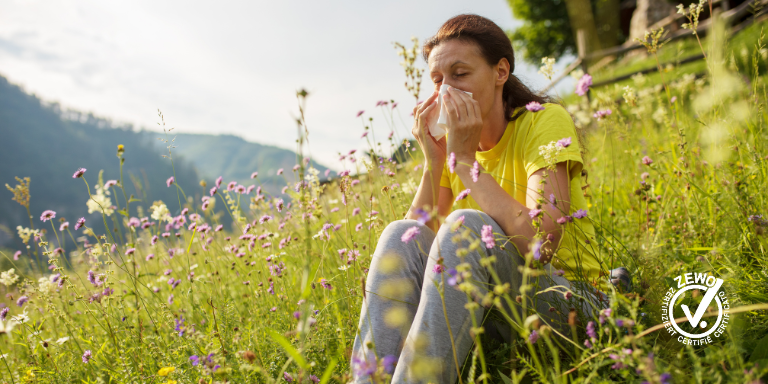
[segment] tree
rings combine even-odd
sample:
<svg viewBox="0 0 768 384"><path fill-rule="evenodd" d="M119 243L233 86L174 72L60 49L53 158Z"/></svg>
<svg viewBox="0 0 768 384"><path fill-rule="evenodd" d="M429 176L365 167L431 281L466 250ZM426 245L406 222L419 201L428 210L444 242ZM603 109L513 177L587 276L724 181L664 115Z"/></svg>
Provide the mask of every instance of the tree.
<svg viewBox="0 0 768 384"><path fill-rule="evenodd" d="M540 64L543 57L553 57L558 58L566 54L576 54L576 35L572 25L580 25L578 21L573 24L569 15L566 0L507 0L515 18L524 22L523 26L509 33L509 37L516 49L521 53L524 60L536 65ZM626 38L621 31L619 23L619 0L578 0L583 4L576 8L576 14L580 20L585 12L589 12L587 19L591 19L597 37L598 45L605 48L617 45ZM592 13L595 8L598 12Z"/></svg>

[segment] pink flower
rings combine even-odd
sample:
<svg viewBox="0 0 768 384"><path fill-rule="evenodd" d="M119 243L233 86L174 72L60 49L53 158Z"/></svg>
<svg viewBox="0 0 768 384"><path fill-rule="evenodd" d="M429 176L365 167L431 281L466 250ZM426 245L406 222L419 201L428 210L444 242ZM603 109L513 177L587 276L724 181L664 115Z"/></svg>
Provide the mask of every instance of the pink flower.
<svg viewBox="0 0 768 384"><path fill-rule="evenodd" d="M84 226L85 222L86 221L84 217L80 217L82 218L78 219L74 227L75 230L77 230Z"/></svg>
<svg viewBox="0 0 768 384"><path fill-rule="evenodd" d="M416 226L414 226L405 231L401 238L402 242L407 243L411 240L415 238L420 232L419 233L419 228Z"/></svg>
<svg viewBox="0 0 768 384"><path fill-rule="evenodd" d="M671 103L675 103L677 99L676 95L675 97L674 95L670 100Z"/></svg>
<svg viewBox="0 0 768 384"><path fill-rule="evenodd" d="M566 148L570 146L572 143L571 137L567 137L569 138L564 138L562 139L557 141L556 145L562 147L562 148Z"/></svg>
<svg viewBox="0 0 768 384"><path fill-rule="evenodd" d="M45 222L54 218L55 218L56 214L56 212L51 210L47 210L43 212L40 219L41 219L41 221Z"/></svg>
<svg viewBox="0 0 768 384"><path fill-rule="evenodd" d="M210 194L210 196L212 196L217 193L218 187L215 186L211 188L209 192Z"/></svg>
<svg viewBox="0 0 768 384"><path fill-rule="evenodd" d="M364 110L360 110L357 114L357 116L355 117L360 117L364 112Z"/></svg>
<svg viewBox="0 0 768 384"><path fill-rule="evenodd" d="M258 172L253 172L251 175L251 179L253 179L257 177L258 176Z"/></svg>
<svg viewBox="0 0 768 384"><path fill-rule="evenodd" d="M363 224L361 223L360 223L356 225L355 229L358 233L363 227Z"/></svg>
<svg viewBox="0 0 768 384"><path fill-rule="evenodd" d="M14 254L13 259L15 260L19 260L19 258L22 254L23 253L19 250L17 250Z"/></svg>
<svg viewBox="0 0 768 384"><path fill-rule="evenodd" d="M104 187L106 189L111 188L113 186L117 185L117 180L107 180L109 181L105 182Z"/></svg>
<svg viewBox="0 0 768 384"><path fill-rule="evenodd" d="M444 266L439 264L435 264L435 265L433 268L433 272L436 274L440 274L445 271L445 267Z"/></svg>
<svg viewBox="0 0 768 384"><path fill-rule="evenodd" d="M474 183L478 181L479 173L479 165L477 161L475 161L470 171L470 174Z"/></svg>
<svg viewBox="0 0 768 384"><path fill-rule="evenodd" d="M540 111L545 109L540 103L535 101L532 101L527 104L526 103L526 108L528 111L535 112Z"/></svg>
<svg viewBox="0 0 768 384"><path fill-rule="evenodd" d="M592 77L588 74L584 74L578 81L576 88L575 93L581 96L584 96L589 89L589 88L592 84Z"/></svg>
<svg viewBox="0 0 768 384"><path fill-rule="evenodd" d="M73 178L81 178L84 174L86 171L86 169L84 168L80 168L73 174Z"/></svg>
<svg viewBox="0 0 768 384"><path fill-rule="evenodd" d="M453 222L459 224L456 224L456 229L458 232L458 230L463 224L466 216L462 215Z"/></svg>
<svg viewBox="0 0 768 384"><path fill-rule="evenodd" d="M600 110L596 112L593 116L594 117L598 120L600 120L604 118L612 113L611 109L608 109L604 110Z"/></svg>
<svg viewBox="0 0 768 384"><path fill-rule="evenodd" d="M231 191L237 186L237 182L235 181L231 181L227 186L227 191Z"/></svg>
<svg viewBox="0 0 768 384"><path fill-rule="evenodd" d="M368 131L364 132L361 136L361 138L363 138L367 136L368 135Z"/></svg>
<svg viewBox="0 0 768 384"><path fill-rule="evenodd" d="M59 225L59 232L64 232L65 229L69 228L69 221L64 221L66 222L61 223L61 225Z"/></svg>
<svg viewBox="0 0 768 384"><path fill-rule="evenodd" d="M126 250L125 255L127 256L131 255L135 252L135 248L130 248Z"/></svg>
<svg viewBox="0 0 768 384"><path fill-rule="evenodd" d="M276 174L279 175L281 175L283 172L283 168L279 168L281 169L278 169Z"/></svg>
<svg viewBox="0 0 768 384"><path fill-rule="evenodd" d="M167 186L168 187L169 187L174 183L175 179L172 175L170 178L168 178L166 182Z"/></svg>
<svg viewBox="0 0 768 384"><path fill-rule="evenodd" d="M642 159L642 163L645 165L650 166L653 162L653 161L650 157L646 156L645 155Z"/></svg>
<svg viewBox="0 0 768 384"><path fill-rule="evenodd" d="M493 234L493 227L490 225L483 225L481 232L481 239L485 244L486 248L490 249L494 247L495 244L495 240Z"/></svg>
<svg viewBox="0 0 768 384"><path fill-rule="evenodd" d="M465 189L458 194L455 200L457 202L460 200L462 200L468 197L470 193L470 189Z"/></svg>
<svg viewBox="0 0 768 384"><path fill-rule="evenodd" d="M216 179L215 186L216 188L220 187L223 180L223 178L224 177L220 176Z"/></svg>
<svg viewBox="0 0 768 384"><path fill-rule="evenodd" d="M448 166L450 173L454 173L456 165L456 158L454 153L452 152L451 152L448 158Z"/></svg>
<svg viewBox="0 0 768 384"><path fill-rule="evenodd" d="M534 208L529 211L529 215L531 219L535 219L537 217L541 215L542 211L539 209Z"/></svg>
<svg viewBox="0 0 768 384"><path fill-rule="evenodd" d="M587 216L587 211L583 210L584 209L578 209L573 215L574 218L579 219L583 218Z"/></svg>

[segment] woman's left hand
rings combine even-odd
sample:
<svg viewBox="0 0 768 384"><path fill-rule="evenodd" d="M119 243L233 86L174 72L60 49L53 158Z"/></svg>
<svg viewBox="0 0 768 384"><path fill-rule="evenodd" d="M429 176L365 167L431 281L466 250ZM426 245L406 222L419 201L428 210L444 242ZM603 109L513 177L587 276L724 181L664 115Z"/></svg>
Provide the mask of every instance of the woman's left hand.
<svg viewBox="0 0 768 384"><path fill-rule="evenodd" d="M483 126L479 103L471 97L465 93L450 87L443 99L446 108L448 129L446 154L454 153L456 157L457 161L465 161L474 162L480 139Z"/></svg>

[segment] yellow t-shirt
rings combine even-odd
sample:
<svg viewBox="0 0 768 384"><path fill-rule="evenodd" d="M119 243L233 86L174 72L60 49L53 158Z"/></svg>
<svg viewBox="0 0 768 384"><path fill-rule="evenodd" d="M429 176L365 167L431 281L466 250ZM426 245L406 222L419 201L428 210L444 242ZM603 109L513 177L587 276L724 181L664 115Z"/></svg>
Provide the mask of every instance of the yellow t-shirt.
<svg viewBox="0 0 768 384"><path fill-rule="evenodd" d="M582 190L581 172L583 164L574 123L568 112L560 104L544 103L545 109L537 112L524 111L516 120L509 123L500 141L490 150L476 152L476 160L499 184L506 192L522 204L526 205L526 191L529 177L538 170L547 167L547 162L540 152L540 147L565 138L571 138L571 145L562 149L556 157L556 162L568 161L570 185L570 215L581 209L588 212L587 203ZM553 270L562 269L565 277L572 281L585 279L591 283L598 282L597 288L604 292L609 292L608 282L599 278L602 264L598 261L594 227L587 216L567 223L559 245L552 260ZM440 185L451 189L454 197L466 188L456 173L450 173L446 163L442 173ZM452 210L470 208L482 210L470 194L467 198L453 203Z"/></svg>

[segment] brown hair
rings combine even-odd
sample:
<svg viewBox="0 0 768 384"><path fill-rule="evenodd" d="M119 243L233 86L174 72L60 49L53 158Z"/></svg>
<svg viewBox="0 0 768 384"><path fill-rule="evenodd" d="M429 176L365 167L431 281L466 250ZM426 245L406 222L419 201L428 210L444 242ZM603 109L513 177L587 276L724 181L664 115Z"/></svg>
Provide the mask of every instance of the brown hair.
<svg viewBox="0 0 768 384"><path fill-rule="evenodd" d="M492 21L484 17L473 14L461 14L450 19L441 26L436 35L427 40L422 49L423 59L427 62L431 52L435 47L444 42L455 39L462 41L475 43L479 48L482 55L490 66L496 65L502 58L506 58L510 65L510 74L504 86L502 95L505 112L505 116L509 122L515 120L526 110L520 110L516 115L512 116L515 108L523 106L532 101L542 103L552 103L561 104L548 95L541 96L535 93L517 78L513 73L515 67L514 50L508 37L502 29Z"/></svg>

